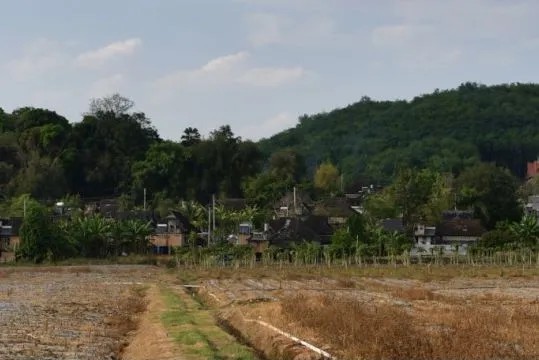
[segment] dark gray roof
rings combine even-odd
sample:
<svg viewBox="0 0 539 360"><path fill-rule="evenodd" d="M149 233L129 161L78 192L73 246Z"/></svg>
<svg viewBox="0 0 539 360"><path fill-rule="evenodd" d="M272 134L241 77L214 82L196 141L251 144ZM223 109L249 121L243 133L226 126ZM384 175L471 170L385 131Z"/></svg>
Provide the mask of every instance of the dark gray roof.
<svg viewBox="0 0 539 360"><path fill-rule="evenodd" d="M295 217L293 218L281 218L274 220L269 223L272 232L269 237L270 244L281 247L289 247L292 242L311 241L317 242L321 244L329 244L333 233L333 230L328 223L328 218L323 216L315 216L311 215L304 218Z"/></svg>
<svg viewBox="0 0 539 360"><path fill-rule="evenodd" d="M444 220L436 226L436 235L441 236L474 236L479 237L483 235L486 231L479 219L454 219L450 220Z"/></svg>
<svg viewBox="0 0 539 360"><path fill-rule="evenodd" d="M391 232L404 232L405 230L403 223L402 218L393 218L391 219L387 219L381 220L380 224L382 228L386 231Z"/></svg>
<svg viewBox="0 0 539 360"><path fill-rule="evenodd" d="M230 210L242 210L246 208L247 207L247 203L246 199L240 198L225 198L227 199L222 199L216 200L217 204L218 204L222 205L225 209Z"/></svg>
<svg viewBox="0 0 539 360"><path fill-rule="evenodd" d="M171 214L179 223L182 233L184 233L199 232L199 230L191 223L189 219L180 212L178 211L171 211Z"/></svg>
<svg viewBox="0 0 539 360"><path fill-rule="evenodd" d="M347 218L355 214L355 211L351 207L351 203L347 198L343 197L339 197L337 198L331 198L325 199L317 203L314 208L313 213L315 215L325 216L332 217L342 217Z"/></svg>
<svg viewBox="0 0 539 360"><path fill-rule="evenodd" d="M274 209L278 209L281 207L286 206L290 208L294 206L294 195L293 191L288 192L277 201L274 204ZM309 207L313 202L310 196L306 193L297 189L296 194L296 203L298 207L300 204L304 204L304 206Z"/></svg>

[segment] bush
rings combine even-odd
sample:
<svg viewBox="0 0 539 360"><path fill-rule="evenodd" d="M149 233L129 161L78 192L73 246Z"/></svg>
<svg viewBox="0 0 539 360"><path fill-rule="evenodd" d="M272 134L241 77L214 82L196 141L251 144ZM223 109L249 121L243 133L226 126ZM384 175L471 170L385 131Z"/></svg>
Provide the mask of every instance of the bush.
<svg viewBox="0 0 539 360"><path fill-rule="evenodd" d="M514 233L507 229L497 229L486 232L481 238L478 245L483 248L498 249L503 249L507 247L517 243L519 239L515 235Z"/></svg>

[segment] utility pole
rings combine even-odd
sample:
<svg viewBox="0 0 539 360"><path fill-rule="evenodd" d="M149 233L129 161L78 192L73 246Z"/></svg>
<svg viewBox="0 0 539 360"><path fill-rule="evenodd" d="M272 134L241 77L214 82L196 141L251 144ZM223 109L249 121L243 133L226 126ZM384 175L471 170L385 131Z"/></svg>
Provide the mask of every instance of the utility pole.
<svg viewBox="0 0 539 360"><path fill-rule="evenodd" d="M146 193L146 188L144 188L143 197L144 198L143 203L143 208L145 212L146 210L146 197L147 191Z"/></svg>
<svg viewBox="0 0 539 360"><path fill-rule="evenodd" d="M213 232L215 233L216 228L215 219L215 194L213 194L212 197L212 207L213 215L212 213L213 219Z"/></svg>
<svg viewBox="0 0 539 360"><path fill-rule="evenodd" d="M26 198L24 198L23 203L23 218L27 217L26 216Z"/></svg>
<svg viewBox="0 0 539 360"><path fill-rule="evenodd" d="M210 245L211 237L211 213L212 209L211 208L211 204L209 204L208 207L208 246Z"/></svg>
<svg viewBox="0 0 539 360"><path fill-rule="evenodd" d="M293 202L294 212L294 216L297 216L298 214L296 206L296 188L294 185L293 190Z"/></svg>

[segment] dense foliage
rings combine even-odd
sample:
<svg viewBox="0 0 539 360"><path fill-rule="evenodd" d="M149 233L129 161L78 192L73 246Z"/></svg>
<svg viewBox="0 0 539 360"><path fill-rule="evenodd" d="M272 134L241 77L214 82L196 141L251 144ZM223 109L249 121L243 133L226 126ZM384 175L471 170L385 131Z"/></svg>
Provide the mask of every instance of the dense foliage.
<svg viewBox="0 0 539 360"><path fill-rule="evenodd" d="M539 236L537 220L522 217L518 178L524 176L527 161L536 159L539 149L539 85L523 84L488 86L466 83L457 89L421 96L409 101L374 101L366 97L356 104L329 113L301 117L298 126L255 144L235 136L229 125L219 127L204 138L196 128L188 127L177 141L163 141L144 113L131 112L133 102L119 95L93 100L81 122L72 123L56 113L47 109L21 108L9 114L0 109L0 217L25 217L21 233L20 257L38 262L71 256L104 257L147 252L150 227L141 221L110 221L96 215L82 215L84 200L116 197L122 211L148 205L160 217L166 216L171 209L179 210L199 230L209 226L206 206L215 194L217 199L245 197L250 207L237 211L215 206L216 227L212 230L213 250L184 249L185 255L216 260L215 253L227 253L221 260L233 256L249 260L253 255L241 249L231 250L218 244L236 231L241 221L250 221L259 227L270 218L275 202L294 188L317 200L342 194L343 184L375 182L385 185L383 190L370 193L363 202L364 215L351 217L345 227L335 232L331 246L324 248L308 242L295 244L289 255L271 248L263 255L269 259L292 258L307 263L321 259L352 258L361 263L364 256L394 256L408 251L414 224L437 224L443 211L455 207L472 210L489 231L479 245L488 248L537 248ZM50 205L59 200L73 211L68 222L50 222L51 214L43 203ZM402 216L406 236L381 230L380 220ZM539 186L536 178L521 189L520 196L538 193Z"/></svg>
<svg viewBox="0 0 539 360"><path fill-rule="evenodd" d="M261 141L261 148L267 155L284 148L292 148L305 158L308 169L312 172L320 163L328 160L336 164L348 184L360 177L383 184L388 184L401 167L429 168L442 173L459 173L465 168L479 162L493 162L508 169L519 178L525 175L527 161L535 160L539 151L539 85L529 84L518 84L489 86L467 83L454 90L440 91L417 97L410 101L375 101L365 97L360 101L345 108L310 116L302 116L297 126Z"/></svg>
<svg viewBox="0 0 539 360"><path fill-rule="evenodd" d="M255 143L235 137L229 126L223 126L213 131L207 139L202 139L197 129L187 128L181 138L181 142L162 141L147 117L143 113L129 112L134 103L118 94L107 98L92 100L89 112L85 114L81 122L71 123L65 118L50 110L30 108L20 108L9 115L0 109L0 197L6 199L23 194L29 194L40 200L57 199L67 194L77 194L84 198L93 197L107 197L129 194L131 202L142 203L143 189L147 188L150 199L158 196L177 199L191 199L206 203L213 193L221 196L238 197L242 195L242 185L245 178L257 174L261 165L261 155Z"/></svg>

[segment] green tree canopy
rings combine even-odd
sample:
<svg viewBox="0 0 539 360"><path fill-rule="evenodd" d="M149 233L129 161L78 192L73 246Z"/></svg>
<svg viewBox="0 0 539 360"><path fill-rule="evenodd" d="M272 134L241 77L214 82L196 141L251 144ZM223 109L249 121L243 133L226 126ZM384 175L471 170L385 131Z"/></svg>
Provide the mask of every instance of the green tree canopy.
<svg viewBox="0 0 539 360"><path fill-rule="evenodd" d="M517 198L518 184L517 179L507 170L491 164L482 164L466 169L456 180L458 201L461 206L471 207L474 211L475 215L482 220L483 224L489 229L493 229L497 223L504 220L511 221L519 221L522 215L522 210Z"/></svg>
<svg viewBox="0 0 539 360"><path fill-rule="evenodd" d="M315 173L314 178L314 187L328 193L336 192L339 186L339 171L331 162L327 161L321 164L320 164Z"/></svg>

